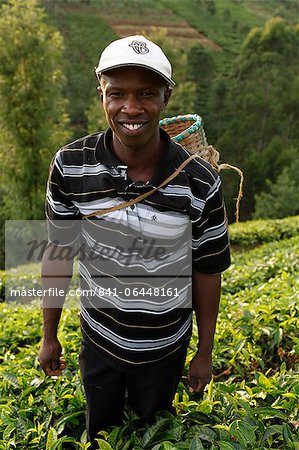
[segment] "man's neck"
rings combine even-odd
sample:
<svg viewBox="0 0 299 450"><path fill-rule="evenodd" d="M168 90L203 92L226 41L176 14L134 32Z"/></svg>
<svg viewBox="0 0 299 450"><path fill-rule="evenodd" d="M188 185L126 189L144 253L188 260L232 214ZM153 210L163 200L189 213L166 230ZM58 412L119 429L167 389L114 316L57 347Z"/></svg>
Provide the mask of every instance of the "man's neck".
<svg viewBox="0 0 299 450"><path fill-rule="evenodd" d="M113 134L112 142L113 152L122 163L128 166L128 171L129 175L132 180L140 180L145 182L150 180L153 176L157 164L160 159L162 154L165 149L165 143L161 138L159 132L147 144L142 146L142 148L138 147L128 147L119 141L117 137Z"/></svg>

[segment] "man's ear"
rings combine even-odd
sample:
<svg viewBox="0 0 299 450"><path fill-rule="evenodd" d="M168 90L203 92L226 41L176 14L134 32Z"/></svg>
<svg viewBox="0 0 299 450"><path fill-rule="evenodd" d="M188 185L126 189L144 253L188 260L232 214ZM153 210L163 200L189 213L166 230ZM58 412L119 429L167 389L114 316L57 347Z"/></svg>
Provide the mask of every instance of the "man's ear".
<svg viewBox="0 0 299 450"><path fill-rule="evenodd" d="M99 98L100 98L101 103L103 103L103 92L101 87L100 84L97 88Z"/></svg>
<svg viewBox="0 0 299 450"><path fill-rule="evenodd" d="M164 93L164 108L166 107L169 101L170 97L172 93L172 88L170 86L166 86Z"/></svg>

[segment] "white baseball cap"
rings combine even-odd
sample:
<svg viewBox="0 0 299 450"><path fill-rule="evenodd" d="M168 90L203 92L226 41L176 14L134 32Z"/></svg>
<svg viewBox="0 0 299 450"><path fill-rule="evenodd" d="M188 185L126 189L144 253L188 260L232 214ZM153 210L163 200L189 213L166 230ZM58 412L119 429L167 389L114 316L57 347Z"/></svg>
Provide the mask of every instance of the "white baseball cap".
<svg viewBox="0 0 299 450"><path fill-rule="evenodd" d="M100 74L114 68L129 66L135 66L147 68L159 74L170 84L174 87L175 83L171 78L172 74L172 68L170 63L166 56L160 47L140 34L119 39L109 44L102 52L98 65L95 69L98 80Z"/></svg>

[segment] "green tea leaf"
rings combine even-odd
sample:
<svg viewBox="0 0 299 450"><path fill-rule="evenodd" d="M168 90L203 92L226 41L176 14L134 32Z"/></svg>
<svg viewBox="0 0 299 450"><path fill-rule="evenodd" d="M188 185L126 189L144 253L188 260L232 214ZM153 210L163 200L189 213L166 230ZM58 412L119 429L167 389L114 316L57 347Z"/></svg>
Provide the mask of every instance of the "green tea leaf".
<svg viewBox="0 0 299 450"><path fill-rule="evenodd" d="M8 380L15 388L20 388L20 384L18 380L17 375L15 373L3 372L2 374L4 378Z"/></svg>
<svg viewBox="0 0 299 450"><path fill-rule="evenodd" d="M52 447L52 445L53 447L57 440L57 433L56 431L52 426L47 433L46 450L51 450Z"/></svg>
<svg viewBox="0 0 299 450"><path fill-rule="evenodd" d="M131 437L122 447L122 450L130 450L132 447L133 441Z"/></svg>
<svg viewBox="0 0 299 450"><path fill-rule="evenodd" d="M287 417L285 413L278 409L270 407L272 406L269 406L265 407L257 407L253 409L253 411L255 414L262 415L269 418L273 418L278 417L276 418L286 419Z"/></svg>
<svg viewBox="0 0 299 450"><path fill-rule="evenodd" d="M282 426L280 425L272 425L266 429L262 438L262 441L268 440L267 439L275 434L281 434L282 432Z"/></svg>
<svg viewBox="0 0 299 450"><path fill-rule="evenodd" d="M267 389L271 389L273 386L269 379L263 374L260 374L258 379L259 385Z"/></svg>
<svg viewBox="0 0 299 450"><path fill-rule="evenodd" d="M207 415L211 413L213 409L213 403L209 400L202 400L198 406L198 411L203 412L201 413L207 414Z"/></svg>
<svg viewBox="0 0 299 450"><path fill-rule="evenodd" d="M229 442L223 441L219 441L218 444L220 450L235 450L235 447L231 444Z"/></svg>
<svg viewBox="0 0 299 450"><path fill-rule="evenodd" d="M143 442L144 446L147 446L155 444L158 440L160 440L162 432L170 432L173 425L172 420L167 418L163 418L161 419L160 419L147 430L143 437Z"/></svg>
<svg viewBox="0 0 299 450"><path fill-rule="evenodd" d="M83 411L77 411L79 412L74 412L70 414L68 414L64 416L59 420L58 419L56 426L58 436L64 430L66 423L70 422L71 423L76 423L77 421L76 417L77 418L79 416L83 416Z"/></svg>
<svg viewBox="0 0 299 450"><path fill-rule="evenodd" d="M151 450L176 450L176 447L170 442L166 441L164 442L163 442L154 446Z"/></svg>
<svg viewBox="0 0 299 450"><path fill-rule="evenodd" d="M16 421L12 421L4 430L3 433L3 440L6 441L8 440L11 435L14 431L16 427Z"/></svg>
<svg viewBox="0 0 299 450"><path fill-rule="evenodd" d="M231 434L237 438L238 442L246 448L247 444L250 444L252 447L256 442L256 437L254 432L254 428L252 426L245 422L240 420L236 420L238 421L235 421L231 424L230 429Z"/></svg>
<svg viewBox="0 0 299 450"><path fill-rule="evenodd" d="M16 422L16 436L18 440L24 439L28 428L30 428L33 424L30 422L29 421L27 422L24 420L20 418L18 418Z"/></svg>
<svg viewBox="0 0 299 450"><path fill-rule="evenodd" d="M204 450L204 448L201 441L198 436L194 436L194 437L191 442L189 448L189 450Z"/></svg>
<svg viewBox="0 0 299 450"><path fill-rule="evenodd" d="M188 413L188 419L197 423L202 424L209 424L214 423L214 419L206 414L200 411L192 411Z"/></svg>
<svg viewBox="0 0 299 450"><path fill-rule="evenodd" d="M287 424L283 424L282 428L282 432L283 438L285 445L289 445L294 442L294 439L289 426Z"/></svg>
<svg viewBox="0 0 299 450"><path fill-rule="evenodd" d="M11 424L14 419L10 416L8 411L3 409L1 412L1 417L0 415L2 422L6 425L7 425Z"/></svg>
<svg viewBox="0 0 299 450"><path fill-rule="evenodd" d="M218 435L217 434L212 428L205 426L197 426L196 431L196 436L202 440L209 442L213 442L213 441L218 439Z"/></svg>
<svg viewBox="0 0 299 450"><path fill-rule="evenodd" d="M99 445L100 450L113 450L113 449L110 444L106 441L102 439L96 439L96 440Z"/></svg>

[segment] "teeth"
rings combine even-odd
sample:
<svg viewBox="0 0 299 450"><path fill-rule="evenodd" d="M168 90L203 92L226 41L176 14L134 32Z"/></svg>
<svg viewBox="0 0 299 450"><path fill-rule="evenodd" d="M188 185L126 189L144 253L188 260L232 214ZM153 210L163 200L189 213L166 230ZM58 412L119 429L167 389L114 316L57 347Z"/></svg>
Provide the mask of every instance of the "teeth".
<svg viewBox="0 0 299 450"><path fill-rule="evenodd" d="M142 127L142 124L131 124L123 123L123 126L129 130L137 130Z"/></svg>

